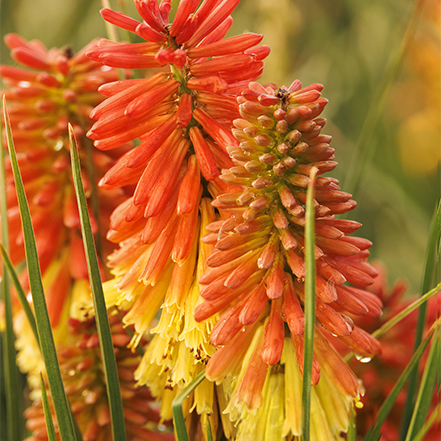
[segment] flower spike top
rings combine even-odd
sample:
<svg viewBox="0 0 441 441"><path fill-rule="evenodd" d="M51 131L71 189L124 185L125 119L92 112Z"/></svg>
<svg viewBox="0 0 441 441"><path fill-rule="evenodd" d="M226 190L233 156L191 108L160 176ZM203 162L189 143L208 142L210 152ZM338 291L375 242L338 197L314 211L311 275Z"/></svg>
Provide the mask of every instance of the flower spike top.
<svg viewBox="0 0 441 441"><path fill-rule="evenodd" d="M328 101L321 96L322 85L316 84L303 88L297 79L289 87L263 86L253 81L238 100L242 119L235 120L233 132L240 144L228 148L237 165L228 170L224 170L221 177L229 185L242 187L239 191L220 193L214 203L223 218L208 226L210 233L204 240L216 246L206 263L210 268L199 280L203 287L200 295L206 300L196 307L195 318L202 321L218 312L222 314L213 330L210 343L223 347L218 352L226 353L242 330L254 327L263 320L266 327L254 355L262 365L273 366L279 362L283 351L285 333L291 336L298 359L298 365L302 370L304 319L303 311L305 266L304 259L304 235L306 191L311 170L314 166L320 175L335 169L334 150L329 145L331 137L320 133L326 120L318 117ZM381 315L381 300L364 289L378 273L366 261L371 243L367 240L349 235L361 226L353 221L336 219L334 215L345 213L356 206L350 194L341 191L335 178L319 176L315 183L315 241L317 322L334 335L340 338L358 354L369 357L380 351L379 343L362 329L355 326L348 314ZM316 333L315 353L317 358L313 368L313 384L319 381L321 364L342 393L354 397L360 393L359 384L318 327ZM216 355L207 365L208 377L217 380L222 377ZM253 408L253 402L247 401L248 406Z"/></svg>
<svg viewBox="0 0 441 441"><path fill-rule="evenodd" d="M11 50L11 57L20 65L14 66L0 65L0 77L8 88L3 90L8 105L14 142L27 196L29 202L43 276L49 272L50 286L45 286L50 317L54 327L58 322L65 299L74 280L88 279L87 267L81 238L80 221L70 169L68 138L68 122L72 125L79 141L80 154L83 162L83 180L88 198L92 194L91 189L115 161L111 155L92 148L92 162L86 166L86 143L85 132L90 128L92 121L88 116L92 108L104 100L97 90L99 86L118 78L117 71L90 60L84 54L97 44L93 42L74 55L70 49L47 48L37 40L28 41L15 34L7 34L4 41ZM18 205L10 163L7 163L7 197L11 260L16 264L24 260L24 249ZM98 224L105 231L110 213L122 199L123 191L117 190L111 193L100 191L100 208L97 214L91 211L92 222L95 234L99 231ZM27 271L22 276L23 286L28 289ZM102 239L104 252L109 252L110 243Z"/></svg>
<svg viewBox="0 0 441 441"><path fill-rule="evenodd" d="M263 69L263 60L269 53L268 46L256 46L263 36L250 33L222 40L232 23L230 14L237 5L238 0L205 1L197 8L199 1L180 1L173 24L169 23L170 1L138 0L134 2L143 21L139 22L121 13L106 9L100 11L106 20L145 39L146 43L124 44L101 40L98 46L87 53L90 58L113 67L146 69L170 65L170 72L160 72L146 79L120 81L104 86L99 90L109 98L91 112L91 116L98 120L88 133L98 149L107 150L138 137L141 142L136 148L123 156L101 181L101 187L112 189L128 184L136 184L133 199L121 208L118 214L120 221L112 222L109 237L117 243L124 236L123 229L132 229L134 219L155 217L164 212L166 203L175 184L177 185L179 215L187 215L193 211L200 185L200 173L208 182L217 179L220 168L233 166L226 147L238 143L229 131L233 120L239 116L235 97L249 81L258 77ZM187 257L185 253L176 258L182 261Z"/></svg>

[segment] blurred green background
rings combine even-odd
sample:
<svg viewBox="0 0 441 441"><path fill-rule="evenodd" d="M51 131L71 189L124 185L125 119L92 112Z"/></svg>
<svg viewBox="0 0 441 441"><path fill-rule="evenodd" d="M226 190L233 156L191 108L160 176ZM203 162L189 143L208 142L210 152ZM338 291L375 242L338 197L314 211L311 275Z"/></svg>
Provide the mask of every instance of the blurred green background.
<svg viewBox="0 0 441 441"><path fill-rule="evenodd" d="M348 217L364 223L358 234L373 241L372 256L386 263L391 281L398 277L408 278L411 293L418 293L421 281L430 219L440 195L440 65L440 0L411 1L407 0L242 0L233 14L234 22L230 35L248 31L265 34L263 43L271 46L272 51L267 60L262 81L288 85L297 77L306 85L316 81L325 85L323 95L330 100L323 115L329 119L324 132L332 135L339 167L331 174L340 180L342 189L353 193L359 205ZM49 47L70 45L77 51L95 37L107 37L104 23L98 11L102 7L100 0L1 0L1 33L17 32L27 39L37 38ZM111 0L113 10L125 8L128 14L138 18L132 1ZM10 64L9 51L2 42L0 62Z"/></svg>

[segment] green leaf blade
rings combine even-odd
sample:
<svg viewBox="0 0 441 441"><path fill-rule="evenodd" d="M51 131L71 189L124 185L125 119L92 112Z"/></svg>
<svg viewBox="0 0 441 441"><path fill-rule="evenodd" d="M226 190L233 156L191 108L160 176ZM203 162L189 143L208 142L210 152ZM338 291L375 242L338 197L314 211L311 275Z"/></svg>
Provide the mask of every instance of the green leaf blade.
<svg viewBox="0 0 441 441"><path fill-rule="evenodd" d="M313 199L315 179L318 170L314 167L310 174L311 183L308 187L307 193L306 212L305 216L306 220L305 231L305 263L306 267L305 284L305 319L304 342L303 388L302 391L302 423L303 441L310 441L311 386L313 359L314 329L315 325L315 266L314 245L315 241L314 232L314 220L315 222Z"/></svg>
<svg viewBox="0 0 441 441"><path fill-rule="evenodd" d="M32 295L39 338L41 345L43 359L45 364L50 388L53 400L61 437L63 441L76 441L73 423L66 394L65 394L52 331L44 293L37 249L30 212L17 160L5 98L3 102L4 117L10 156L20 210L25 246L26 259L29 277L30 290Z"/></svg>
<svg viewBox="0 0 441 441"><path fill-rule="evenodd" d="M11 441L18 441L22 439L22 430L23 424L21 404L19 400L21 393L20 383L18 371L16 365L15 335L13 329L13 324L12 305L10 287L10 282L7 273L5 260L3 258L3 278L1 282L1 287L0 298L4 299L5 328L4 332L3 361L6 382L6 402L8 421L8 436ZM1 219L4 219L1 226L1 237L3 242L8 246L8 238L9 234L8 230L6 196L6 188L5 157L2 143L3 135L0 129L0 206Z"/></svg>
<svg viewBox="0 0 441 441"><path fill-rule="evenodd" d="M372 425L365 438L364 441L373 441L377 439L380 434L382 425L386 419L390 412L399 394L408 380L413 370L418 363L422 355L429 344L433 335L434 327L429 334L420 345L398 380L381 407L375 421Z"/></svg>
<svg viewBox="0 0 441 441"><path fill-rule="evenodd" d="M71 152L72 172L80 217L83 240L96 318L97 328L102 356L111 418L112 431L114 440L122 441L126 440L125 424L123 410L120 388L116 363L105 301L103 291L98 261L83 185L82 181L78 151L74 134L71 126L69 124L69 133Z"/></svg>
<svg viewBox="0 0 441 441"><path fill-rule="evenodd" d="M42 401L47 433L49 441L57 441L56 434L51 412L48 398L42 374L40 372L40 383L42 395Z"/></svg>
<svg viewBox="0 0 441 441"><path fill-rule="evenodd" d="M440 254L441 250L441 199L433 216L430 229L426 257L425 268L421 292L424 293L430 290L436 282L440 282L441 276L441 258ZM418 363L415 369L411 376L407 390L407 395L405 407L403 413L402 423L400 435L400 440L403 441L406 437L408 429L412 416L415 403L415 397L418 385ZM414 346L415 350L421 342L426 320L426 302L420 306L419 312Z"/></svg>
<svg viewBox="0 0 441 441"><path fill-rule="evenodd" d="M172 406L173 417L175 429L177 437L177 441L189 441L189 440L185 424L185 419L183 414L182 407L184 401L193 390L204 380L205 376L205 369L189 384L177 395L173 401Z"/></svg>

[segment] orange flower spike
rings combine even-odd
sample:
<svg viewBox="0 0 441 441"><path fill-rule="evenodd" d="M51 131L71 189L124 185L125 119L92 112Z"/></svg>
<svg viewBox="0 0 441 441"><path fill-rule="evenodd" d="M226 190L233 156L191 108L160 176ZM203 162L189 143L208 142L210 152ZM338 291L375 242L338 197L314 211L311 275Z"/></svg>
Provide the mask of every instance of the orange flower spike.
<svg viewBox="0 0 441 441"><path fill-rule="evenodd" d="M320 364L335 385L343 395L354 397L358 396L363 392L357 379L351 370L336 351L323 334L320 329L316 327L316 331L314 335L314 351Z"/></svg>
<svg viewBox="0 0 441 441"><path fill-rule="evenodd" d="M218 349L208 362L206 370L206 377L211 381L218 383L224 379L228 374L232 375L239 369L242 358L247 350L254 336L255 326L245 327L244 332L237 333L228 345Z"/></svg>
<svg viewBox="0 0 441 441"><path fill-rule="evenodd" d="M179 215L187 215L193 212L196 206L198 199L198 194L200 186L200 172L197 160L195 155L191 155L188 160L188 168L181 185L179 192L177 211Z"/></svg>
<svg viewBox="0 0 441 441"><path fill-rule="evenodd" d="M180 265L188 256L191 250L198 224L198 208L202 193L202 188L200 188L198 195L197 202L193 208L193 212L185 216L181 216L172 252L172 259Z"/></svg>
<svg viewBox="0 0 441 441"><path fill-rule="evenodd" d="M210 181L214 179L219 176L219 173L216 162L212 153L199 128L195 126L190 128L189 135L192 141L198 161L202 174L206 179Z"/></svg>
<svg viewBox="0 0 441 441"><path fill-rule="evenodd" d="M287 323L291 332L295 334L300 335L304 333L305 318L303 310L301 306L295 290L291 275L287 273L286 278L286 282L284 290L284 295L283 312Z"/></svg>
<svg viewBox="0 0 441 441"><path fill-rule="evenodd" d="M282 312L282 299L280 298L271 301L271 309L270 316L265 328L264 341L262 352L262 359L269 367L275 364L279 361L282 354L285 335L284 325L284 321L281 314Z"/></svg>
<svg viewBox="0 0 441 441"><path fill-rule="evenodd" d="M187 127L191 120L192 116L192 99L190 94L185 93L180 97L180 102L177 113L177 121L179 126L183 127Z"/></svg>
<svg viewBox="0 0 441 441"><path fill-rule="evenodd" d="M296 356L299 369L303 376L304 354L304 340L303 335L299 335L291 333L291 340L293 344L295 351ZM321 365L318 360L315 352L314 351L313 360L311 381L311 385L317 385L320 379L320 375Z"/></svg>
<svg viewBox="0 0 441 441"><path fill-rule="evenodd" d="M242 378L238 386L233 395L230 405L233 403L243 402L250 410L259 408L262 403L262 391L268 371L268 366L262 358L262 352L264 341L264 336L262 331L259 336L256 332L254 339L256 341L253 346L255 347L248 361L248 363Z"/></svg>

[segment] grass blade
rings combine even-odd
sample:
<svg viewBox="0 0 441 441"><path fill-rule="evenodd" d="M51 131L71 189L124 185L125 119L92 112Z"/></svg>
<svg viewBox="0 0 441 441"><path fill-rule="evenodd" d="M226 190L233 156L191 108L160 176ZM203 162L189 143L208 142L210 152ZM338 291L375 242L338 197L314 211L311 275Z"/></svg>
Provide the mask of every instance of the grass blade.
<svg viewBox="0 0 441 441"><path fill-rule="evenodd" d="M302 391L302 432L304 441L309 441L310 437L311 388L313 358L313 347L315 316L315 275L314 238L314 213L313 198L315 179L318 170L314 167L310 175L311 183L308 187L307 193L306 212L305 216L306 220L305 231L305 263L306 267L305 286L305 319L304 342L303 388Z"/></svg>
<svg viewBox="0 0 441 441"><path fill-rule="evenodd" d="M209 418L207 416L206 429L206 437L207 441L213 441L213 438L211 426Z"/></svg>
<svg viewBox="0 0 441 441"><path fill-rule="evenodd" d="M382 424L383 424L392 408L400 392L409 378L413 370L418 363L421 357L428 345L432 337L435 327L433 327L426 338L423 341L415 352L411 360L397 381L394 387L382 405L376 419L369 430L364 440L365 441L373 441L377 439L380 434Z"/></svg>
<svg viewBox="0 0 441 441"><path fill-rule="evenodd" d="M441 201L440 201L432 219L427 250L425 269L421 292L426 293L440 278L440 270L441 260L440 256L441 238ZM415 402L415 398L418 382L418 363L415 369L411 376L407 390L407 395L405 407L403 412L403 416L400 437L401 441L405 439L408 427L409 426ZM415 339L415 348L419 345L422 339L426 315L426 302L420 306Z"/></svg>
<svg viewBox="0 0 441 441"><path fill-rule="evenodd" d="M427 421L421 429L412 440L413 441L422 441L425 436L435 422L439 417L441 410L441 403L440 401L432 412Z"/></svg>
<svg viewBox="0 0 441 441"><path fill-rule="evenodd" d="M354 408L353 410L352 408L350 417L349 426L347 434L347 441L356 441L357 437L356 426L356 413Z"/></svg>
<svg viewBox="0 0 441 441"><path fill-rule="evenodd" d="M431 403L431 399L436 385L437 375L440 369L439 360L440 349L439 344L439 335L435 334L429 353L426 363L414 409L414 410L407 434L406 441L411 441L414 437L423 427L427 417Z"/></svg>
<svg viewBox="0 0 441 441"><path fill-rule="evenodd" d="M172 409L175 429L177 437L177 441L189 441L189 440L185 424L185 420L182 409L182 405L184 401L193 390L204 380L205 376L205 369L189 384L177 395L173 401L172 405Z"/></svg>
<svg viewBox="0 0 441 441"><path fill-rule="evenodd" d="M71 150L72 171L80 217L83 240L96 318L97 328L102 356L108 396L112 430L114 440L122 441L126 440L125 426L119 381L116 363L105 301L103 292L99 267L90 221L85 194L82 182L78 151L74 133L72 128L69 124L69 134Z"/></svg>
<svg viewBox="0 0 441 441"><path fill-rule="evenodd" d="M40 381L42 396L42 401L44 414L48 438L49 441L57 441L56 434L49 403L45 386L42 374L40 372Z"/></svg>
<svg viewBox="0 0 441 441"><path fill-rule="evenodd" d="M63 386L56 350L45 299L36 244L32 221L14 146L5 98L3 102L4 115L8 144L22 222L25 246L27 267L29 276L30 289L33 301L38 333L41 345L43 359L45 364L55 411L58 422L61 439L65 441L75 441L74 427L67 398Z"/></svg>
<svg viewBox="0 0 441 441"><path fill-rule="evenodd" d="M21 394L20 379L16 364L15 335L13 329L13 321L11 295L9 278L7 274L5 259L3 259L3 274L0 297L4 300L5 316L4 343L2 352L5 377L7 420L8 439L12 441L18 441L22 439L21 432L23 425L21 404L19 398ZM1 142L3 136L0 129L0 201L1 205L0 210L2 222L1 229L1 237L3 242L8 246L8 230L6 196L6 187L5 158L3 146Z"/></svg>
<svg viewBox="0 0 441 441"><path fill-rule="evenodd" d="M25 313L34 335L39 346L40 346L40 343L34 314L30 306L23 288L20 283L19 279L12 263L3 245L0 242L0 252L3 258L4 266L7 270L16 290L19 299L23 309Z"/></svg>
<svg viewBox="0 0 441 441"><path fill-rule="evenodd" d="M413 311L419 307L426 302L430 298L438 293L441 289L441 281L437 286L416 300L401 311L385 323L382 326L372 333L372 337L378 338L381 336L403 319Z"/></svg>

